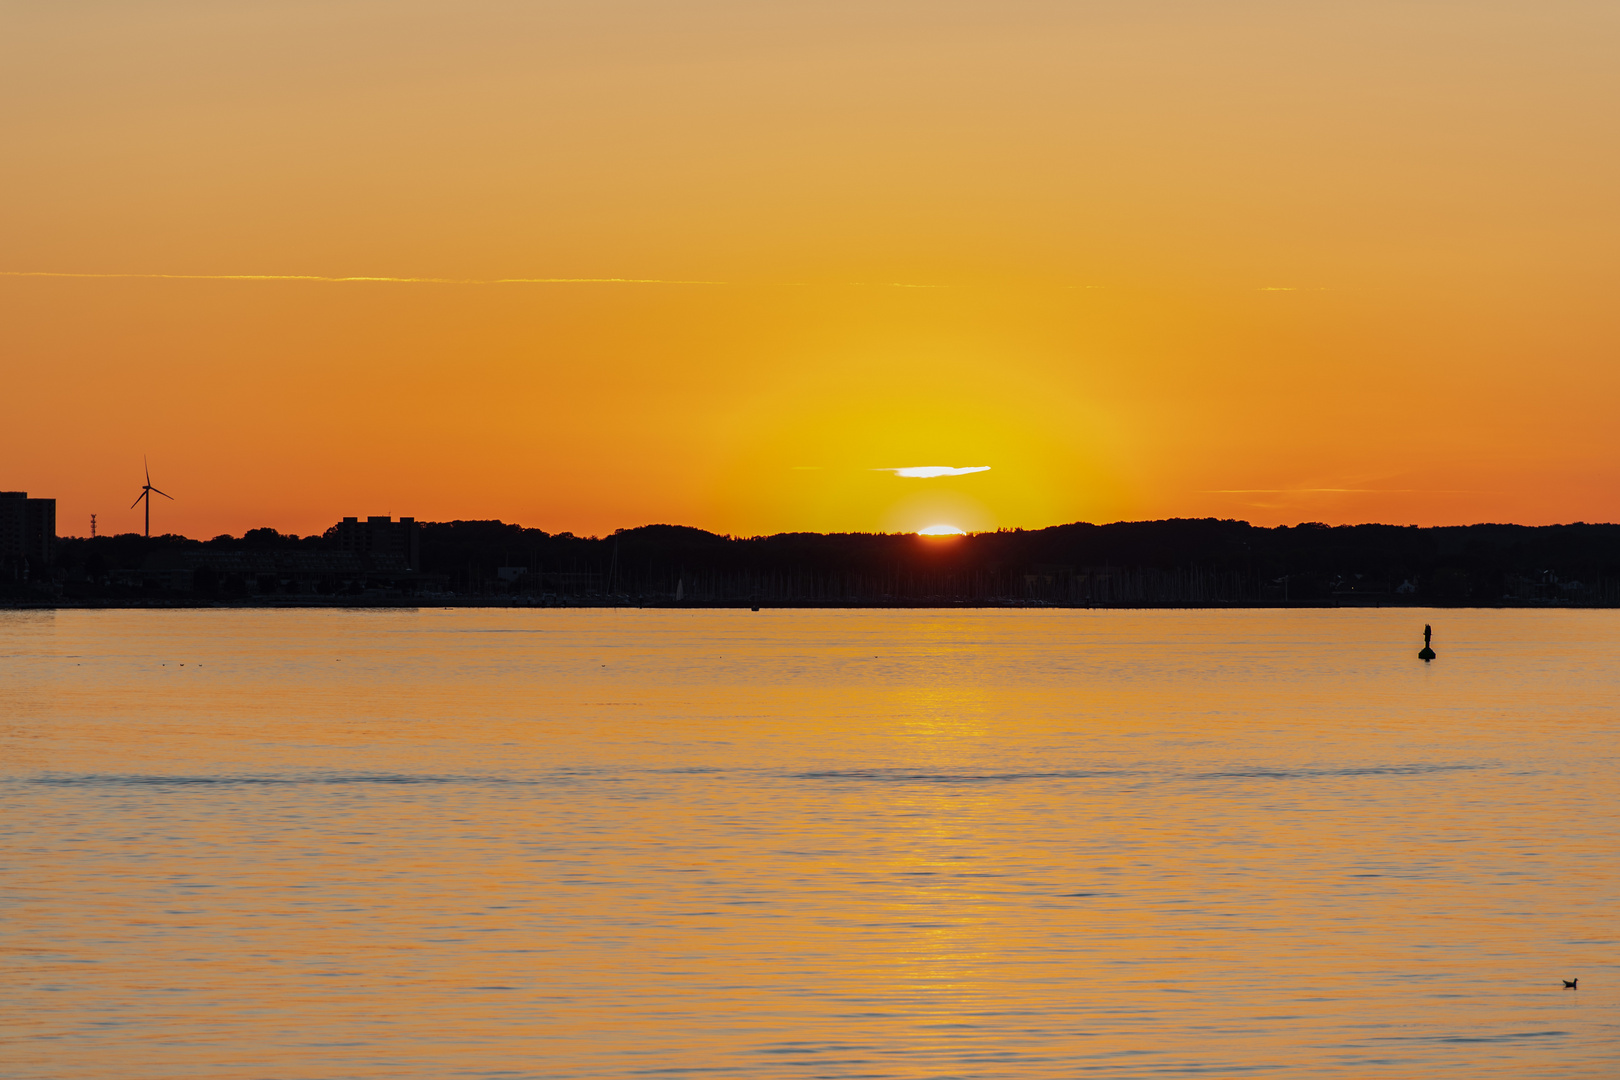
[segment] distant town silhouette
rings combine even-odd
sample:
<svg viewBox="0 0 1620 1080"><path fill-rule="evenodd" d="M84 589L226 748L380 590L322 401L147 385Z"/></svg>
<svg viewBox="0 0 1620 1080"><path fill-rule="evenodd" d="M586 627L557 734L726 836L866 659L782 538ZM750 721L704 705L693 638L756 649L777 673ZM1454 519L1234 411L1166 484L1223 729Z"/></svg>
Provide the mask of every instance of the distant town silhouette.
<svg viewBox="0 0 1620 1080"><path fill-rule="evenodd" d="M202 541L177 535L47 538L39 501L4 492L0 504L0 600L9 604L501 603L595 605L820 605L1289 606L1320 605L1620 605L1620 525L1408 527L1386 525L1261 527L1234 520L1182 519L1097 525L1082 523L951 537L860 533L730 537L678 525L647 525L596 538L554 533L496 521L418 522L411 518L349 517L317 535L295 536L268 527Z"/></svg>

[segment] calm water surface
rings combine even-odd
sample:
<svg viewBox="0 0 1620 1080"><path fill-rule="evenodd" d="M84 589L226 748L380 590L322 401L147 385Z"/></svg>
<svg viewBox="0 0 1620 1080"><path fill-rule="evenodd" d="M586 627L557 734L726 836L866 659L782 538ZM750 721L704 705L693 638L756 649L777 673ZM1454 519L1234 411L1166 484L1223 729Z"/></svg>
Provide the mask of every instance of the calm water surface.
<svg viewBox="0 0 1620 1080"><path fill-rule="evenodd" d="M636 612L451 610L0 613L0 1073L10 1078L873 1077L1620 1076L1620 783L1620 612ZM1424 621L1436 624L1438 662L1416 661Z"/></svg>

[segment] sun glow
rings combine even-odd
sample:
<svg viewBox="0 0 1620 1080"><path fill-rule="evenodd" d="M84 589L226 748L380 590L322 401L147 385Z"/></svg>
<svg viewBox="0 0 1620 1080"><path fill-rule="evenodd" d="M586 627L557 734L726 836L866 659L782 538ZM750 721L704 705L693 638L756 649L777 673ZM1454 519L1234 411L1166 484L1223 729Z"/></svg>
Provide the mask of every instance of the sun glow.
<svg viewBox="0 0 1620 1080"><path fill-rule="evenodd" d="M965 530L949 524L936 524L918 530L916 535L933 537L948 536L961 536L966 535Z"/></svg>

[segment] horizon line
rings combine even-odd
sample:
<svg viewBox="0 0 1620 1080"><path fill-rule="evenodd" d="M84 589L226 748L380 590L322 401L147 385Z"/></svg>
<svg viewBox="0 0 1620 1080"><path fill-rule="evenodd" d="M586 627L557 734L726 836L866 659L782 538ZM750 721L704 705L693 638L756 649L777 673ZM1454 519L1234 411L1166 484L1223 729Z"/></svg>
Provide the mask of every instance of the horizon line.
<svg viewBox="0 0 1620 1080"><path fill-rule="evenodd" d="M1010 533L1029 533L1080 525L1102 528L1113 526L1211 522L1240 525L1255 529L1291 529L1314 525L1329 528L1383 527L1405 529L1463 529L1481 527L1503 527L1537 529L1581 526L1617 526L1620 522L1579 520L1532 524L1507 521L1478 521L1462 524L1421 525L1370 521L1332 525L1323 522L1303 521L1294 524L1256 525L1246 519L1210 517L1119 519L1101 522L1077 520L1041 526L1008 526L963 532L960 537L991 536ZM834 536L847 535L904 537L923 535L915 530L869 530L851 529L827 531L786 529L773 532L749 533L717 532L697 526L658 522L617 529L601 534L578 535L567 529L554 532L497 518L454 518L442 521L412 518L416 525L492 524L542 532L550 538L566 536L582 540L603 541L628 532L659 527L691 530L730 540L764 539L779 536ZM202 538L171 532L147 537L138 531L117 533L101 533L93 537L74 534L56 536L58 540L110 539L119 536L133 536L148 539L171 537L203 543L222 538L243 539L228 532ZM305 539L320 537L324 532L300 534L275 531L281 536ZM274 526L256 526L245 533Z"/></svg>

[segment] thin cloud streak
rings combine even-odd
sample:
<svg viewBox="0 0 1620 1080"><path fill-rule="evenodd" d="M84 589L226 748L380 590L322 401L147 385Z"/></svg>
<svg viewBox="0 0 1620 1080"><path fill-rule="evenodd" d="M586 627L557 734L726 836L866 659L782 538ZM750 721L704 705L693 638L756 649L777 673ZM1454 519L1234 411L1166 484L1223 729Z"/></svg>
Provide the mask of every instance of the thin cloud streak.
<svg viewBox="0 0 1620 1080"><path fill-rule="evenodd" d="M1432 494L1487 493L1472 489L1369 489L1347 488L1292 488L1288 489L1200 489L1199 494L1282 494L1287 495L1325 493L1356 493L1379 494L1412 493Z"/></svg>
<svg viewBox="0 0 1620 1080"><path fill-rule="evenodd" d="M990 470L990 466L955 467L941 466L914 466L916 467L880 468L871 471L892 471L896 476L906 478L934 478L966 475Z"/></svg>
<svg viewBox="0 0 1620 1080"><path fill-rule="evenodd" d="M392 283L470 285L528 284L620 284L696 285L725 285L729 282L707 280L647 279L609 277L472 279L382 276L331 276L321 275L124 273L96 273L29 271L0 271L0 276L28 278L109 279L195 280L216 281L282 281L328 283Z"/></svg>
<svg viewBox="0 0 1620 1080"><path fill-rule="evenodd" d="M455 285L570 284L620 284L702 286L771 285L767 282L744 283L704 279L652 279L621 277L518 277L489 279L371 275L338 276L309 274L201 274L121 272L111 273L32 271L0 271L0 277L25 278L171 280L180 281L209 281L420 284ZM845 282L843 286L857 288L940 289L953 288L949 285L894 282ZM812 283L786 283L807 286Z"/></svg>

